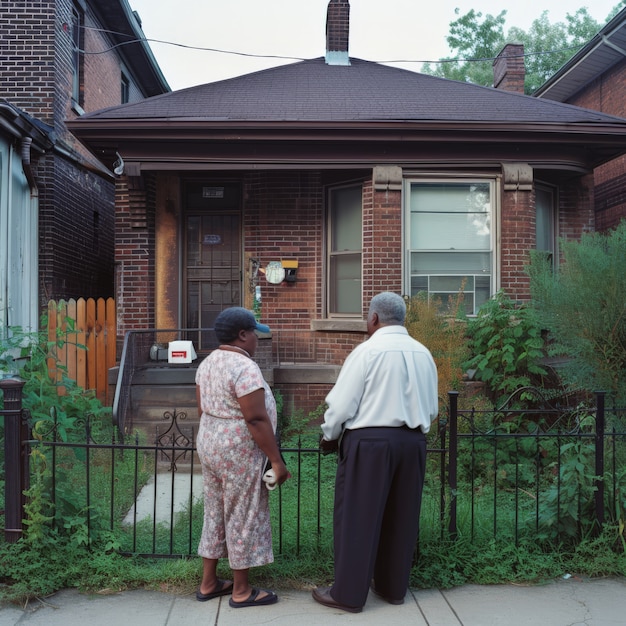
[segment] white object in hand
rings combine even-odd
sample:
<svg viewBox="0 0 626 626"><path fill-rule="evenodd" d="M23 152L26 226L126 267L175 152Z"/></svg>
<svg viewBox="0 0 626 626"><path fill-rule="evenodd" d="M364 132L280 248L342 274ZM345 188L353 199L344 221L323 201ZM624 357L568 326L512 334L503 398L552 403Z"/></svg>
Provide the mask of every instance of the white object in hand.
<svg viewBox="0 0 626 626"><path fill-rule="evenodd" d="M268 490L273 490L277 487L276 480L276 476L274 470L270 468L270 469L266 471L263 475L262 479L265 485Z"/></svg>

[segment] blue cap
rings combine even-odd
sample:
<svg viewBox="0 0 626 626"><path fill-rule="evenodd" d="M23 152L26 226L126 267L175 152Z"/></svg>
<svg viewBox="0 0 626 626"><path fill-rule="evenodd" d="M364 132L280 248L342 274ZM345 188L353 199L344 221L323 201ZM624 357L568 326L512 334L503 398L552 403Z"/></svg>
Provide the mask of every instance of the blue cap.
<svg viewBox="0 0 626 626"><path fill-rule="evenodd" d="M217 317L214 323L214 330L219 341L224 342L228 342L236 339L240 330L255 330L259 332L266 333L270 332L269 326L259 323L251 311L242 307L230 307L222 311Z"/></svg>

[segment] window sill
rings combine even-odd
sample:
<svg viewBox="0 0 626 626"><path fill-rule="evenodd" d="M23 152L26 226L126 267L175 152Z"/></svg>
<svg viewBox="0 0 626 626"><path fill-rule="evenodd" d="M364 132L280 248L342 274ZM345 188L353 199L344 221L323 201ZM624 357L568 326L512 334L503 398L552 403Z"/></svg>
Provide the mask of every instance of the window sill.
<svg viewBox="0 0 626 626"><path fill-rule="evenodd" d="M318 320L311 320L311 325L310 327L312 331L343 332L367 332L367 321L360 319L320 319Z"/></svg>
<svg viewBox="0 0 626 626"><path fill-rule="evenodd" d="M83 116L85 113L84 109L73 99L72 100L72 105L71 107L74 112L79 116Z"/></svg>

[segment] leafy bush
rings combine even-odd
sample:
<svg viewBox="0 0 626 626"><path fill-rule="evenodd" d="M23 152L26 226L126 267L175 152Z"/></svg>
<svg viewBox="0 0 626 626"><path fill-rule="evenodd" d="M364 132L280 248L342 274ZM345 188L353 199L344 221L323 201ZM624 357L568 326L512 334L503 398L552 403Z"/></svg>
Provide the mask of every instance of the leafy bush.
<svg viewBox="0 0 626 626"><path fill-rule="evenodd" d="M405 325L410 335L423 344L429 349L437 365L439 386L439 396L441 400L447 400L448 391L460 389L463 378L463 361L468 357L468 346L465 334L466 330L466 323L463 311L463 295L462 291L448 303L444 309L438 299L429 298L427 294L421 292L408 300Z"/></svg>
<svg viewBox="0 0 626 626"><path fill-rule="evenodd" d="M493 399L512 393L520 388L529 386L541 380L547 373L545 368L541 365L541 360L545 355L541 328L533 310L525 305L511 300L504 292L500 291L480 308L477 317L469 322L467 331L472 357L464 363L464 367L475 371L475 378L485 382ZM520 400L530 399L521 395Z"/></svg>
<svg viewBox="0 0 626 626"><path fill-rule="evenodd" d="M551 342L549 346L550 354L567 357L560 373L569 385L591 392L601 390L614 394L621 403L626 400L626 219L610 233L585 233L579 242L561 240L562 260L557 273L540 255L533 255L528 269L532 298L543 327L549 330Z"/></svg>
<svg viewBox="0 0 626 626"><path fill-rule="evenodd" d="M50 341L44 332L25 332L20 328L10 328L0 343L0 367L25 381L22 393L22 406L32 429L32 440L56 439L66 443L81 443L87 440L111 443L114 433L110 407L104 407L91 391L84 390L61 372L61 380L53 380L49 374L48 362L55 363L56 371L60 369L56 359L57 350L63 346L64 338L60 335ZM92 542L101 542L109 549L114 549L116 544L107 522L106 503L103 499L101 510L91 509L89 530L83 522L87 489L104 488L103 479L98 473L100 450L87 459L83 448L64 447L57 450L57 474L52 497L50 447L44 453L35 443L31 450L31 477L27 498L24 543L39 547L66 544L76 546L86 544L88 534ZM88 462L93 471L90 486L76 478L85 472L73 472L74 467L84 468ZM46 327L45 319L40 326Z"/></svg>

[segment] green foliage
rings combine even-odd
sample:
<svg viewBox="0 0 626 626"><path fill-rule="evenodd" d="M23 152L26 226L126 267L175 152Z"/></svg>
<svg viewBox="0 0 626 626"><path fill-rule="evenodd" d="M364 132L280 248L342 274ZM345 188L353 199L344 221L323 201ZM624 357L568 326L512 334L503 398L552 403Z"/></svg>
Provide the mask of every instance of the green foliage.
<svg viewBox="0 0 626 626"><path fill-rule="evenodd" d="M550 541L560 540L570 541L579 539L583 528L584 519L590 519L589 511L593 510L594 475L589 472L594 456L593 449L586 443L578 440L561 445L558 465L559 479L541 491L539 505L539 541Z"/></svg>
<svg viewBox="0 0 626 626"><path fill-rule="evenodd" d="M433 67L427 63L422 68L422 72L442 77L485 86L493 86L493 60L507 43L524 43L526 75L525 82L525 93L531 94L573 56L577 50L593 38L602 26L592 18L586 8L582 7L572 14L567 14L565 22L550 23L547 11L543 11L539 18L535 19L527 32L514 26L505 34L506 9L497 15L483 14L472 9L451 23L447 42L452 55ZM605 21L611 18L624 3L620 2Z"/></svg>
<svg viewBox="0 0 626 626"><path fill-rule="evenodd" d="M449 391L460 389L463 376L463 362L468 356L468 343L465 335L467 323L463 309L463 291L452 298L445 308L438 299L429 298L427 293L420 293L407 300L407 310L405 325L409 334L428 348L433 356L437 366L439 389L439 398L447 400Z"/></svg>
<svg viewBox="0 0 626 626"><path fill-rule="evenodd" d="M544 354L544 343L539 325L534 313L533 309L512 300L501 291L481 307L476 318L470 321L467 331L472 357L464 363L465 368L475 370L475 377L479 380L484 381L493 397L508 395L520 388L529 386L539 378L545 375L546 371L540 362ZM522 395L520 399L533 400Z"/></svg>
<svg viewBox="0 0 626 626"><path fill-rule="evenodd" d="M105 495L110 479L102 469L102 451L94 451L88 460L84 447L65 447L57 449L56 479L52 496L51 449L35 445L31 449L31 477L25 512L23 544L37 550L52 549L69 546L73 549L91 544L101 546L106 552L119 547L106 515L110 504ZM22 404L32 427L32 437L34 441L54 438L65 443L81 443L87 440L108 443L114 436L114 428L111 420L109 407L104 407L94 394L79 387L62 373L60 381L53 380L49 374L48 363L54 363L57 370L56 354L66 339L61 333L52 341L43 333L25 332L20 328L10 328L0 343L0 365L4 371L22 378L25 382L22 395ZM89 529L85 522L87 488L91 489L93 501L100 503L89 511ZM89 462L91 471L90 485L86 485L85 469ZM120 461L120 475L123 475L123 461ZM127 474L128 487L133 474ZM128 508L131 503L127 502L120 505ZM97 496L100 490L103 495L101 500ZM41 327L47 327L44 319Z"/></svg>
<svg viewBox="0 0 626 626"><path fill-rule="evenodd" d="M444 541L430 543L420 549L418 562L411 572L411 586L419 588L448 588L464 584L541 583L568 573L594 577L614 575L623 576L626 571L626 559L624 554L614 549L615 528L607 526L599 536L585 539L571 549L563 547L546 550L533 541L521 542L517 545L512 542L492 539L484 542L471 542L463 538L453 541Z"/></svg>
<svg viewBox="0 0 626 626"><path fill-rule="evenodd" d="M433 70L428 63L422 67L422 72L449 79L481 85L493 85L493 58L505 44L504 29L506 10L501 11L497 16L487 14L484 18L482 13L472 9L450 24L450 32L446 39L448 46L452 52L452 56L445 58ZM454 13L459 14L458 7Z"/></svg>
<svg viewBox="0 0 626 626"><path fill-rule="evenodd" d="M585 233L578 242L562 240L560 246L563 259L556 274L541 255L533 255L528 270L531 280L530 286L534 305L544 328L548 329L550 338L549 353L554 356L565 357L563 365L559 372L568 385L591 392L602 390L614 395L620 403L626 401L626 289L626 219L614 231L607 233Z"/></svg>

